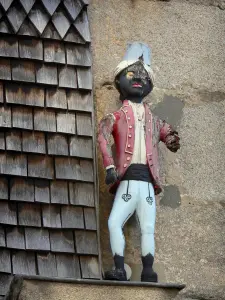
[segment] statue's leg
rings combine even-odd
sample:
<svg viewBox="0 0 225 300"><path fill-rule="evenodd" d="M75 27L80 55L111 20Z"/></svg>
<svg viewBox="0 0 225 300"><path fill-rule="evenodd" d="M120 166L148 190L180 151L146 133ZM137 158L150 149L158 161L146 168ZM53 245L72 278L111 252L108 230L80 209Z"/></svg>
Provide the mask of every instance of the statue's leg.
<svg viewBox="0 0 225 300"><path fill-rule="evenodd" d="M124 267L124 258L125 240L123 232L123 227L128 219L132 216L135 210L136 206L136 201L137 189L135 181L122 181L119 186L116 193L113 206L108 222L109 231L110 235L110 242L115 264L115 270L112 270L105 273L105 279L112 280L119 280L123 281L126 280L126 273Z"/></svg>
<svg viewBox="0 0 225 300"><path fill-rule="evenodd" d="M155 246L154 233L155 229L156 209L155 196L153 187L151 183L145 182L140 182L139 195L139 200L137 206L137 215L141 231L141 241L142 257L143 269L141 277L141 281L156 282L158 281L157 274L153 270L153 266L155 250Z"/></svg>

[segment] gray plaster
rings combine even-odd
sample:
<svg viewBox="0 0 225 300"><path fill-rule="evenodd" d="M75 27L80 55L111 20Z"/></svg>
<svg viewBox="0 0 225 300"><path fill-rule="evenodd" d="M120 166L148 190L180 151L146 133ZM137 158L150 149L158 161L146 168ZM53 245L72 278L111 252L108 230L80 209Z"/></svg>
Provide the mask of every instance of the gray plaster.
<svg viewBox="0 0 225 300"><path fill-rule="evenodd" d="M165 186L163 192L163 196L160 201L160 205L169 207L174 208L176 208L180 206L181 204L181 198L180 194L179 189L178 187L174 185L169 185L171 186Z"/></svg>

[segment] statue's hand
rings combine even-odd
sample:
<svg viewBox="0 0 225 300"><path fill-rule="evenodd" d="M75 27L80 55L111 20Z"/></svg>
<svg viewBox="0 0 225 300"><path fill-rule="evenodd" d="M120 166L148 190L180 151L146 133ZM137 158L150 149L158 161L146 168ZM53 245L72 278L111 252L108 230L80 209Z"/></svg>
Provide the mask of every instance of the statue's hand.
<svg viewBox="0 0 225 300"><path fill-rule="evenodd" d="M169 150L173 152L177 152L180 148L180 139L177 132L174 132L173 135L171 135L167 136L166 141L166 145Z"/></svg>
<svg viewBox="0 0 225 300"><path fill-rule="evenodd" d="M117 180L117 174L115 169L113 168L109 168L111 169L107 169L107 171L105 172L107 172L105 180L105 182L107 185L115 183Z"/></svg>

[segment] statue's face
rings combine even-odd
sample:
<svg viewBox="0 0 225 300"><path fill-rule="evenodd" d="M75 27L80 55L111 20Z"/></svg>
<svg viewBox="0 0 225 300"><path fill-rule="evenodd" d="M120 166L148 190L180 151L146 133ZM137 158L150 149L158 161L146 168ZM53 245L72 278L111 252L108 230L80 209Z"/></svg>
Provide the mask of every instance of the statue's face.
<svg viewBox="0 0 225 300"><path fill-rule="evenodd" d="M150 93L152 89L152 85L149 77L141 62L138 62L131 66L130 66L120 73L119 78L118 77L119 88L122 95L128 99L140 98L142 99Z"/></svg>

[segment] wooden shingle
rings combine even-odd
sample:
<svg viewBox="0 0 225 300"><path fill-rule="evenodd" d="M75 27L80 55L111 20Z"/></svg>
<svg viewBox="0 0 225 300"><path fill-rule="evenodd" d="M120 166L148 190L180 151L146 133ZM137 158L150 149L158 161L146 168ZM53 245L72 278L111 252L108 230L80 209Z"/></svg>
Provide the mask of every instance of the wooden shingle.
<svg viewBox="0 0 225 300"><path fill-rule="evenodd" d="M1 37L0 44L0 56L5 57L18 57L18 42L16 38L14 37L9 37L5 36L7 37Z"/></svg>
<svg viewBox="0 0 225 300"><path fill-rule="evenodd" d="M25 233L26 249L29 250L41 250L46 251L50 250L49 233L47 229L39 228L25 228Z"/></svg>
<svg viewBox="0 0 225 300"><path fill-rule="evenodd" d="M100 273L98 261L97 257L89 256L80 256L80 261L82 278L85 279L100 279Z"/></svg>
<svg viewBox="0 0 225 300"><path fill-rule="evenodd" d="M74 243L73 232L71 231L50 230L50 235L51 251L56 252L61 252L74 253L75 249L74 247Z"/></svg>
<svg viewBox="0 0 225 300"><path fill-rule="evenodd" d="M25 39L19 41L19 52L20 58L34 59L37 60L43 60L43 45L41 40L35 39L27 39L23 38Z"/></svg>
<svg viewBox="0 0 225 300"><path fill-rule="evenodd" d="M42 4L43 3L45 8L51 16L52 16L55 11L60 3L62 1L60 0L50 0L52 1L46 0L42 0Z"/></svg>
<svg viewBox="0 0 225 300"><path fill-rule="evenodd" d="M37 67L36 75L36 79L37 83L39 83L51 85L57 85L58 83L58 77L57 70L57 66L46 64L38 64Z"/></svg>
<svg viewBox="0 0 225 300"><path fill-rule="evenodd" d="M14 1L12 0L1 0L0 2L4 10L7 11L12 3Z"/></svg>
<svg viewBox="0 0 225 300"><path fill-rule="evenodd" d="M13 276L9 275L10 274L5 274L1 273L0 276L0 295L3 295L4 296L2 300L6 299L5 298L5 294L6 295L9 289L11 283L13 279Z"/></svg>
<svg viewBox="0 0 225 300"><path fill-rule="evenodd" d="M13 33L11 26L8 21L7 19L2 19L0 22L0 32L2 33L6 33L10 34Z"/></svg>
<svg viewBox="0 0 225 300"><path fill-rule="evenodd" d="M0 204L0 223L2 224L13 225L17 225L17 211L16 204L14 203L10 203L6 201L1 201Z"/></svg>
<svg viewBox="0 0 225 300"><path fill-rule="evenodd" d="M40 35L43 32L50 18L47 12L43 6L40 2L36 1L36 2L32 8L28 16L30 20L36 29L39 33Z"/></svg>
<svg viewBox="0 0 225 300"><path fill-rule="evenodd" d="M74 278L78 279L81 278L79 261L78 257L74 255L64 254L58 254L57 252L56 256L57 268L58 277L65 278Z"/></svg>
<svg viewBox="0 0 225 300"><path fill-rule="evenodd" d="M7 246L8 248L21 249L21 250L25 249L25 241L24 232L24 228L14 227L7 227L6 230L6 240Z"/></svg>
<svg viewBox="0 0 225 300"><path fill-rule="evenodd" d="M84 9L83 11L78 17L74 23L75 28L76 28L86 42L90 42L91 40L90 34L89 23L87 13Z"/></svg>
<svg viewBox="0 0 225 300"><path fill-rule="evenodd" d="M66 60L65 59L65 51L64 46L62 43L54 41L44 41L44 60L45 62L49 62L60 63L65 64Z"/></svg>
<svg viewBox="0 0 225 300"><path fill-rule="evenodd" d="M11 80L11 69L10 60L4 59L0 59L0 79L7 80Z"/></svg>
<svg viewBox="0 0 225 300"><path fill-rule="evenodd" d="M17 33L17 32L21 26L23 22L26 17L26 14L23 9L19 1L15 1L12 6L11 5L7 12L7 17L10 23L13 28L14 32Z"/></svg>
<svg viewBox="0 0 225 300"><path fill-rule="evenodd" d="M68 156L69 151L68 150L68 143L67 138L65 135L55 134L48 134L47 139L48 150L48 154L53 155L61 155Z"/></svg>
<svg viewBox="0 0 225 300"><path fill-rule="evenodd" d="M51 184L50 188L51 190L51 203L68 204L69 200L68 199L68 183L65 181L52 181Z"/></svg>
<svg viewBox="0 0 225 300"><path fill-rule="evenodd" d="M26 105L33 106L38 106L43 107L44 105L44 89L42 88L29 85L22 84L10 83L11 84L6 84L6 102L9 103Z"/></svg>
<svg viewBox="0 0 225 300"><path fill-rule="evenodd" d="M0 177L0 199L3 200L7 200L8 198L8 180L4 177Z"/></svg>
<svg viewBox="0 0 225 300"><path fill-rule="evenodd" d="M11 117L11 108L2 106L1 108L0 106L0 127L4 127L9 128L12 126Z"/></svg>
<svg viewBox="0 0 225 300"><path fill-rule="evenodd" d="M45 180L43 180L35 179L35 202L51 203L50 202L50 196L49 181Z"/></svg>
<svg viewBox="0 0 225 300"><path fill-rule="evenodd" d="M90 50L87 46L79 45L67 44L66 47L66 49L67 63L73 65L90 67L92 64L91 58L91 54Z"/></svg>
<svg viewBox="0 0 225 300"><path fill-rule="evenodd" d="M42 110L43 109L35 109L34 112L34 129L39 131L56 132L56 121L55 112Z"/></svg>
<svg viewBox="0 0 225 300"><path fill-rule="evenodd" d="M14 60L11 62L12 66L12 79L17 81L34 82L35 82L35 66L34 62L28 61Z"/></svg>
<svg viewBox="0 0 225 300"><path fill-rule="evenodd" d="M96 232L83 230L76 230L75 233L75 237L76 249L78 254L85 254L98 255L98 247L97 236Z"/></svg>
<svg viewBox="0 0 225 300"><path fill-rule="evenodd" d="M76 69L72 66L65 66L61 67L60 65L59 70L59 85L60 87L71 88L77 88L77 78Z"/></svg>
<svg viewBox="0 0 225 300"><path fill-rule="evenodd" d="M61 38L63 39L71 24L67 16L64 11L60 7L54 14L52 18L52 22L57 30Z"/></svg>
<svg viewBox="0 0 225 300"><path fill-rule="evenodd" d="M23 251L14 251L12 254L12 262L13 274L32 275L36 275L36 270L35 253Z"/></svg>
<svg viewBox="0 0 225 300"><path fill-rule="evenodd" d="M23 131L22 134L22 148L24 152L35 153L46 153L45 136L43 132L35 132Z"/></svg>
<svg viewBox="0 0 225 300"><path fill-rule="evenodd" d="M70 183L69 186L70 199L70 203L74 205L80 205L89 207L93 207L95 206L94 191L94 185L89 183L82 183L79 182L75 183Z"/></svg>
<svg viewBox="0 0 225 300"><path fill-rule="evenodd" d="M61 210L62 228L75 228L79 229L84 228L84 222L83 213L83 209L80 207L71 206L67 205L68 206L63 206L62 205Z"/></svg>
<svg viewBox="0 0 225 300"><path fill-rule="evenodd" d="M21 132L16 130L11 130L13 131L7 132L5 133L6 145L6 150L11 151L21 151L22 147L21 142Z"/></svg>
<svg viewBox="0 0 225 300"><path fill-rule="evenodd" d="M42 205L42 213L43 225L44 227L55 228L61 228L61 221L60 210L60 206L50 204L50 205L45 204L47 205Z"/></svg>
<svg viewBox="0 0 225 300"><path fill-rule="evenodd" d="M78 44L85 44L85 41L84 40L78 32L74 26L71 26L68 31L65 37L64 36L64 41L70 42Z"/></svg>
<svg viewBox="0 0 225 300"><path fill-rule="evenodd" d="M0 82L0 103L4 103L4 99L3 86L3 82Z"/></svg>
<svg viewBox="0 0 225 300"><path fill-rule="evenodd" d="M93 208L84 208L84 212L85 228L88 230L97 230L96 212L97 211Z"/></svg>
<svg viewBox="0 0 225 300"><path fill-rule="evenodd" d="M66 9L73 21L75 21L75 20L81 11L83 7L83 3L79 0L80 1L72 0L64 0L64 4L66 8Z"/></svg>
<svg viewBox="0 0 225 300"><path fill-rule="evenodd" d="M34 26L29 19L25 19L18 32L18 35L29 36L37 37L39 36L38 32ZM23 1L27 1L28 0L23 0ZM20 1L21 3L21 0ZM32 0L29 0L30 1Z"/></svg>
<svg viewBox="0 0 225 300"><path fill-rule="evenodd" d="M3 226L0 226L0 247L5 247L6 245L5 230Z"/></svg>
<svg viewBox="0 0 225 300"><path fill-rule="evenodd" d="M92 118L91 114L79 113L76 114L77 133L79 135L87 136L91 136L93 135Z"/></svg>
<svg viewBox="0 0 225 300"><path fill-rule="evenodd" d="M57 132L63 133L74 134L76 133L76 125L75 114L73 113L58 113L56 114Z"/></svg>
<svg viewBox="0 0 225 300"><path fill-rule="evenodd" d="M92 138L87 138L76 136L72 136L70 139L69 147L70 151L70 156L74 156L84 158L93 158L93 143Z"/></svg>
<svg viewBox="0 0 225 300"><path fill-rule="evenodd" d="M27 14L29 13L32 7L36 0L20 0L20 2L25 10Z"/></svg>
<svg viewBox="0 0 225 300"><path fill-rule="evenodd" d="M5 150L5 136L4 132L0 132L0 150Z"/></svg>
<svg viewBox="0 0 225 300"><path fill-rule="evenodd" d="M0 249L0 272L7 273L11 273L11 260L10 251L6 249Z"/></svg>
<svg viewBox="0 0 225 300"><path fill-rule="evenodd" d="M28 158L28 176L33 177L47 179L53 179L54 177L54 163L52 158L47 156L33 155L29 155Z"/></svg>
<svg viewBox="0 0 225 300"><path fill-rule="evenodd" d="M41 212L40 205L36 203L37 204L31 203L18 203L18 213L19 225L23 226L40 227L41 227Z"/></svg>
<svg viewBox="0 0 225 300"><path fill-rule="evenodd" d="M63 109L67 109L67 105L66 92L64 89L50 88L49 87L46 91L46 107Z"/></svg>
<svg viewBox="0 0 225 300"><path fill-rule="evenodd" d="M53 277L57 277L57 270L56 263L55 254L50 253L46 254L39 254L41 253L37 254L38 273L38 275L42 276Z"/></svg>
<svg viewBox="0 0 225 300"><path fill-rule="evenodd" d="M91 69L82 68L78 67L77 69L77 73L78 87L80 89L88 90L92 90L92 74Z"/></svg>
<svg viewBox="0 0 225 300"><path fill-rule="evenodd" d="M54 26L51 22L49 22L42 34L41 37L51 39L57 40L61 40L61 38L58 33Z"/></svg>
<svg viewBox="0 0 225 300"><path fill-rule="evenodd" d="M21 176L27 176L27 159L25 155L14 155L2 153L0 153L0 174L10 175Z"/></svg>
<svg viewBox="0 0 225 300"><path fill-rule="evenodd" d="M19 107L15 106L17 107L12 107L12 121L13 127L17 128L28 129L33 129L33 113L32 108L28 107Z"/></svg>
<svg viewBox="0 0 225 300"><path fill-rule="evenodd" d="M32 179L14 178L10 180L10 200L21 201L30 202L34 202L34 183Z"/></svg>

